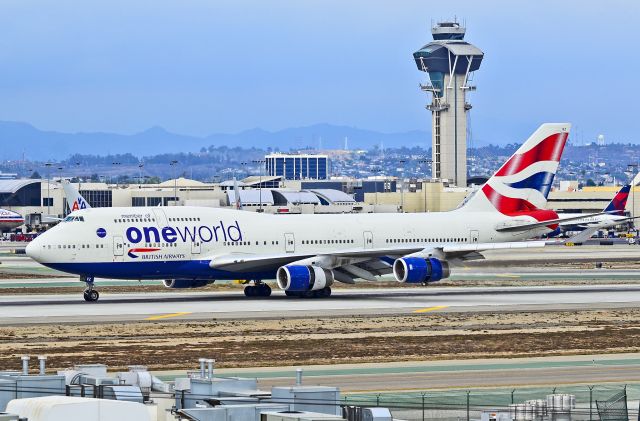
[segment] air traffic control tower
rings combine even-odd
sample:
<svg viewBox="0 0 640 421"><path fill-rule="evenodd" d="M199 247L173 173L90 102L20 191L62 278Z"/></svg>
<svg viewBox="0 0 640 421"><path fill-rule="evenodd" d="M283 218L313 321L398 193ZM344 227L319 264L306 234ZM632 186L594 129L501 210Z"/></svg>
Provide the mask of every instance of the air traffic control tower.
<svg viewBox="0 0 640 421"><path fill-rule="evenodd" d="M480 67L484 54L480 49L464 41L465 28L456 22L441 22L432 27L433 41L424 46L413 54L418 69L429 74L429 83L421 86L422 91L432 93L432 102L425 107L432 112L432 178L448 179L458 186L466 187L467 181L466 145L467 121L467 113L472 107L466 100L466 92L475 89L471 84L471 74Z"/></svg>

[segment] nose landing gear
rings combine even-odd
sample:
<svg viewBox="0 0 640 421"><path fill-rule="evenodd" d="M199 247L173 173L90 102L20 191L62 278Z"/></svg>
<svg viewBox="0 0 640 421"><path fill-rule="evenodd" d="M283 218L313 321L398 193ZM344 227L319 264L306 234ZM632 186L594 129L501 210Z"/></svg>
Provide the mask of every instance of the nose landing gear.
<svg viewBox="0 0 640 421"><path fill-rule="evenodd" d="M99 297L99 292L94 289L94 276L81 276L80 280L86 283L86 287L83 294L84 300L88 302L94 302L98 301Z"/></svg>

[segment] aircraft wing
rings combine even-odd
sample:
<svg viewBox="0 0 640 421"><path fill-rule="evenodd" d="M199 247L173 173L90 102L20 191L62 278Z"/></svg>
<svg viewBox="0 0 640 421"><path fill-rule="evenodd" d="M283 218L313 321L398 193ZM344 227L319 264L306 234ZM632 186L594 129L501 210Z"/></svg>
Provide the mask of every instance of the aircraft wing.
<svg viewBox="0 0 640 421"><path fill-rule="evenodd" d="M234 253L225 255L213 256L210 263L211 268L234 272L275 270L281 266L293 263L304 265L315 265L328 269L333 269L352 278L361 278L369 280L375 280L375 276L390 273L393 262L397 257L408 256L435 257L443 260L462 259L474 259L483 258L480 253L487 250L533 248L545 247L546 241L525 241L523 242L454 244L426 248L413 246L388 248L345 250L315 254L288 253L265 255Z"/></svg>

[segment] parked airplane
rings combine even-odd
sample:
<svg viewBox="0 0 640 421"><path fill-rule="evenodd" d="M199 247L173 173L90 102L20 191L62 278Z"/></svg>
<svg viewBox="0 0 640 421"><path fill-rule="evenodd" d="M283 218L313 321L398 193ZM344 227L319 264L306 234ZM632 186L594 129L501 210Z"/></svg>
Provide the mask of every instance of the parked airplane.
<svg viewBox="0 0 640 421"><path fill-rule="evenodd" d="M626 184L618 191L614 197L604 209L602 214L585 216L584 214L576 213L560 213L558 217L571 219L567 221L560 222L558 230L556 230L556 234L565 231L574 231L583 230L587 228L595 228L600 229L618 225L629 220L634 219L629 217L625 216L625 209L631 186ZM582 214L584 218L577 218Z"/></svg>
<svg viewBox="0 0 640 421"><path fill-rule="evenodd" d="M15 212L8 210L4 209L0 209L0 233L10 231L24 224L25 220L21 215Z"/></svg>
<svg viewBox="0 0 640 421"><path fill-rule="evenodd" d="M75 187L68 181L64 180L62 183L65 194L67 200L67 204L70 212L85 209L90 209L91 207L88 203Z"/></svg>
<svg viewBox="0 0 640 421"><path fill-rule="evenodd" d="M453 211L409 214L273 215L227 209L195 207L142 207L82 209L74 212L61 223L31 242L26 249L27 254L38 262L55 269L76 274L86 283L84 300L95 301L100 297L94 287L94 277L128 279L161 279L168 288L190 288L203 286L218 280L242 279L255 284L245 287L245 295L269 296L272 290L262 280L275 278L279 287L289 296L329 296L333 282L354 283L355 279L377 280L377 276L392 273L400 283L432 283L448 277L450 263L463 259L482 258L481 251L502 248L543 247L543 241L520 241L554 231L561 220L554 211L542 209L546 202L545 194L556 171L569 131L569 124L543 124L465 205Z"/></svg>

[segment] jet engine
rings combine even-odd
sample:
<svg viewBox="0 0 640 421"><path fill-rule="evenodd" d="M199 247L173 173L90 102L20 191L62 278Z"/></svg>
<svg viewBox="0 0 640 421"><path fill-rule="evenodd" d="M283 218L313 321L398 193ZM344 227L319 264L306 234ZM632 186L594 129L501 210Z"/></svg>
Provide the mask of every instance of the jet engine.
<svg viewBox="0 0 640 421"><path fill-rule="evenodd" d="M398 282L407 283L429 283L439 281L450 276L450 272L449 263L435 258L407 257L396 259L393 265L393 272L395 277Z"/></svg>
<svg viewBox="0 0 640 421"><path fill-rule="evenodd" d="M332 271L315 266L291 265L279 267L276 275L278 286L285 291L298 292L314 291L329 287L334 283L334 276Z"/></svg>
<svg viewBox="0 0 640 421"><path fill-rule="evenodd" d="M205 280L183 279L171 279L169 280L164 280L163 283L166 288L179 289L192 288L196 288L203 287L216 281L212 280Z"/></svg>

